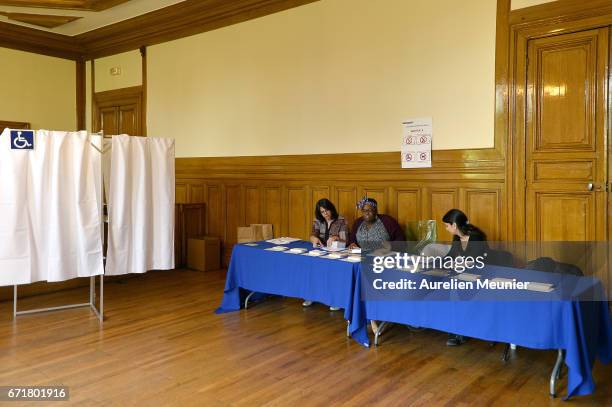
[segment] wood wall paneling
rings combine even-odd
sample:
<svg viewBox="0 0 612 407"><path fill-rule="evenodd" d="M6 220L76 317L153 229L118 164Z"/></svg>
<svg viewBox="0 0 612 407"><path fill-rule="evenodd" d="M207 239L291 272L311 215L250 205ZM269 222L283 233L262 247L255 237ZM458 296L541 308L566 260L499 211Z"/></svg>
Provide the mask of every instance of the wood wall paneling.
<svg viewBox="0 0 612 407"><path fill-rule="evenodd" d="M308 198L308 192L306 187L293 187L287 187L287 213L288 217L287 222L287 236L298 237L304 239L308 238L310 230L308 226L309 210L311 206Z"/></svg>
<svg viewBox="0 0 612 407"><path fill-rule="evenodd" d="M469 217L469 221L483 230L487 235L488 240L495 241L502 240L501 230L503 217L501 212L503 207L501 190L497 189L467 189L464 191L465 201L461 206L464 207Z"/></svg>
<svg viewBox="0 0 612 407"><path fill-rule="evenodd" d="M245 188L244 202L245 212L245 217L244 226L252 224L261 223L262 215L262 209L263 207L260 203L262 194L261 194L259 186L250 185L246 185Z"/></svg>
<svg viewBox="0 0 612 407"><path fill-rule="evenodd" d="M223 243L225 232L224 217L223 215L224 211L222 205L222 196L221 185L217 184L206 184L206 191L207 198L206 202L207 206L206 212L207 224L207 235L212 236L219 237Z"/></svg>
<svg viewBox="0 0 612 407"><path fill-rule="evenodd" d="M190 183L190 188L189 203L205 203L206 201L205 195L206 193L205 185L202 183L192 183L191 185Z"/></svg>
<svg viewBox="0 0 612 407"><path fill-rule="evenodd" d="M411 221L420 220L426 220L421 214L421 209L422 205L421 200L421 189L417 187L407 188L403 188L392 188L391 193L391 203L394 203L394 207L390 212L391 215L395 217L401 225L404 225Z"/></svg>
<svg viewBox="0 0 612 407"><path fill-rule="evenodd" d="M275 238L276 237L282 236L284 230L282 220L283 214L281 186L263 186L263 223L272 224Z"/></svg>
<svg viewBox="0 0 612 407"><path fill-rule="evenodd" d="M373 154L342 155L343 162L336 168L328 163L339 161L325 155L300 157L297 161L293 156L259 157L255 159L244 157L204 158L180 158L176 160L177 180L177 200L186 199L190 202L207 201L207 217L210 223L208 234L223 237L223 260L227 266L236 237L236 227L256 223L273 223L275 236L285 235L302 238L308 237L314 216L314 207L318 198L329 198L351 226L360 213L355 206L356 200L366 193L381 202L381 212L396 217L401 224L414 220L437 219L439 237L446 240L447 234L441 222L441 216L448 210L455 207L466 210L474 223L483 228L490 237L497 239L503 231L502 223L504 210L504 168L485 161L480 168L468 166L450 171L442 165L417 173L399 168L379 167L388 153L371 153ZM319 168L323 162L327 163L327 172L313 175L312 168ZM366 182L354 176L358 172L365 174ZM335 173L333 181L323 175L331 171ZM302 168L299 161L313 164Z"/></svg>
<svg viewBox="0 0 612 407"><path fill-rule="evenodd" d="M340 186L334 186L334 202L337 208L338 212L344 216L350 228L355 220L360 215L356 209L357 193L357 186L348 186L342 185Z"/></svg>
<svg viewBox="0 0 612 407"><path fill-rule="evenodd" d="M437 221L437 235L439 240L444 241L450 240L451 236L446 232L444 224L441 220L445 213L450 209L458 207L458 192L456 188L428 188L429 198L429 215L428 219L433 219Z"/></svg>
<svg viewBox="0 0 612 407"><path fill-rule="evenodd" d="M188 203L190 202L188 198L188 184L187 184L183 182L176 182L175 197L175 202L178 203Z"/></svg>
<svg viewBox="0 0 612 407"><path fill-rule="evenodd" d="M237 241L237 228L244 225L244 213L241 208L243 199L242 200L243 188L239 185L227 185L225 188L225 242L232 245Z"/></svg>

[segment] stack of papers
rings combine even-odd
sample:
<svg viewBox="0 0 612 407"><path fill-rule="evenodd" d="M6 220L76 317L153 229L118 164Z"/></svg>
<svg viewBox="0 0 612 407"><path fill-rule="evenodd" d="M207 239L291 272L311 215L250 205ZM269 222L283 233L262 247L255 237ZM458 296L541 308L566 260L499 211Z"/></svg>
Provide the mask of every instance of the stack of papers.
<svg viewBox="0 0 612 407"><path fill-rule="evenodd" d="M292 248L288 250L287 249L286 253L297 254L301 254L306 252L308 250L304 248Z"/></svg>
<svg viewBox="0 0 612 407"><path fill-rule="evenodd" d="M287 247L281 246L276 246L269 248L268 248L264 250L273 251L284 251L288 249Z"/></svg>
<svg viewBox="0 0 612 407"><path fill-rule="evenodd" d="M256 243L246 243L243 245L248 246L255 247L259 245Z"/></svg>
<svg viewBox="0 0 612 407"><path fill-rule="evenodd" d="M423 274L431 276L442 277L447 277L449 274L449 272L445 270L439 269L433 269L435 270L431 270L423 272Z"/></svg>
<svg viewBox="0 0 612 407"><path fill-rule="evenodd" d="M340 260L350 262L356 263L361 261L361 256L349 256Z"/></svg>
<svg viewBox="0 0 612 407"><path fill-rule="evenodd" d="M554 285L549 283L548 283L529 282L526 288L527 290L541 292L550 292L554 291Z"/></svg>
<svg viewBox="0 0 612 407"><path fill-rule="evenodd" d="M281 245L289 244L296 241L298 241L301 239L297 238L285 237L281 237L279 238L268 240L266 242L274 244Z"/></svg>
<svg viewBox="0 0 612 407"><path fill-rule="evenodd" d="M361 248L352 248L354 249L350 249L350 253L355 254L361 254Z"/></svg>
<svg viewBox="0 0 612 407"><path fill-rule="evenodd" d="M306 255L315 257L324 255L326 252L319 250L312 250L312 251L305 253L302 254Z"/></svg>
<svg viewBox="0 0 612 407"><path fill-rule="evenodd" d="M455 278L465 281L474 281L478 280L481 276L476 274L466 273L460 273L462 274L458 274Z"/></svg>
<svg viewBox="0 0 612 407"><path fill-rule="evenodd" d="M346 254L342 253L331 253L327 255L326 258L333 259L340 259L347 256Z"/></svg>
<svg viewBox="0 0 612 407"><path fill-rule="evenodd" d="M341 252L346 250L345 248L341 248L327 247L321 247L322 250L329 252Z"/></svg>

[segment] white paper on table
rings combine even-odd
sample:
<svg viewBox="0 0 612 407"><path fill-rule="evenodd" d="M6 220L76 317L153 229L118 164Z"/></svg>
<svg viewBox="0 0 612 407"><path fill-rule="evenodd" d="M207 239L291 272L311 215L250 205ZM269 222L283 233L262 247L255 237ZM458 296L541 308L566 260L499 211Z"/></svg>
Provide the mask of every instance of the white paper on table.
<svg viewBox="0 0 612 407"><path fill-rule="evenodd" d="M532 291L543 292L550 292L554 291L554 287L553 284L548 283L528 282L526 288L526 290Z"/></svg>
<svg viewBox="0 0 612 407"><path fill-rule="evenodd" d="M263 250L274 251L284 251L288 249L287 247L281 246L276 246L269 248Z"/></svg>
<svg viewBox="0 0 612 407"><path fill-rule="evenodd" d="M402 168L430 168L432 165L431 157L432 151L432 117L426 117L424 118L414 118L405 120L402 124L403 128L403 132L401 148L401 158Z"/></svg>
<svg viewBox="0 0 612 407"><path fill-rule="evenodd" d="M480 279L481 276L476 274L466 273L461 273L456 276L457 279L465 281L475 281L479 279Z"/></svg>
<svg viewBox="0 0 612 407"><path fill-rule="evenodd" d="M280 237L274 239L266 240L266 242L278 245L283 245L292 243L296 241L300 241L302 239L297 238L285 237Z"/></svg>
<svg viewBox="0 0 612 407"><path fill-rule="evenodd" d="M295 254L302 254L306 252L308 250L304 248L292 248L288 250L284 253Z"/></svg>

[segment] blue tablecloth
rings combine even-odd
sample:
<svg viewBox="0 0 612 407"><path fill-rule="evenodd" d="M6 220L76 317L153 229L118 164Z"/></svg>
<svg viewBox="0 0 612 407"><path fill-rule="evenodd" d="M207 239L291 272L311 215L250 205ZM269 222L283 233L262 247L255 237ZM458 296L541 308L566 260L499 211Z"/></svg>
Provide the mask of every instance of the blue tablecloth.
<svg viewBox="0 0 612 407"><path fill-rule="evenodd" d="M259 246L255 247L239 244L234 247L229 267L222 302L216 313L238 311L241 307L240 289L263 293L308 299L328 305L343 308L345 319L350 320L353 313L353 299L359 300L359 296L354 296L356 282L360 264L337 260L320 258L282 252L276 252L264 250L275 245L264 242L257 242ZM312 250L312 243L299 241L284 246L292 248L299 247ZM354 338L360 343L367 342L367 333L361 329L360 334L366 336Z"/></svg>
<svg viewBox="0 0 612 407"><path fill-rule="evenodd" d="M565 362L568 367L568 396L591 394L595 388L591 373L596 358L605 363L612 363L612 324L606 302L583 299L604 298L602 285L597 279L554 275L525 270L491 266L477 272L485 278L513 277L523 281L555 282L558 286L553 293L544 293L525 291L514 297L502 296L502 300L494 300L499 294L488 290L475 292L465 291L439 290L428 292L421 290L413 291L414 299L380 301L367 300L366 293L362 284L371 284L371 277L356 280L356 295L366 299L353 306L352 326L355 338L363 338L366 331L367 320L387 321L424 327L486 340L510 343L537 349L563 349L567 352ZM420 280L423 276L419 274L402 273L401 277ZM425 277L434 280L441 277ZM401 293L404 297L412 293Z"/></svg>

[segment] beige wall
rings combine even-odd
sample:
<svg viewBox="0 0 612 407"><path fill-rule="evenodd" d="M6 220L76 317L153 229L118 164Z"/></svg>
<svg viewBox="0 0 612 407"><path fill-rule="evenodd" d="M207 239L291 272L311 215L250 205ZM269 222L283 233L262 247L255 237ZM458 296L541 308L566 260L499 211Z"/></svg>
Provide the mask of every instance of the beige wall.
<svg viewBox="0 0 612 407"><path fill-rule="evenodd" d="M434 149L484 148L493 146L495 27L496 5L494 0L472 0L464 2L453 0L323 0L315 3L218 30L150 47L148 51L148 135L176 137L178 157L295 154L398 151L401 139L401 122L408 117L432 116L434 121Z"/></svg>
<svg viewBox="0 0 612 407"><path fill-rule="evenodd" d="M0 81L2 92L0 99L0 120L29 122L33 129L47 129L72 131L76 130L76 63L72 61L4 48L0 48Z"/></svg>
<svg viewBox="0 0 612 407"><path fill-rule="evenodd" d="M95 91L99 92L129 87L142 85L142 58L139 50L135 50L106 57L95 60ZM118 67L122 70L120 75L111 75L110 70L114 67Z"/></svg>
<svg viewBox="0 0 612 407"><path fill-rule="evenodd" d="M555 1L556 0L511 0L511 8L512 10L524 8L541 4L548 3Z"/></svg>

